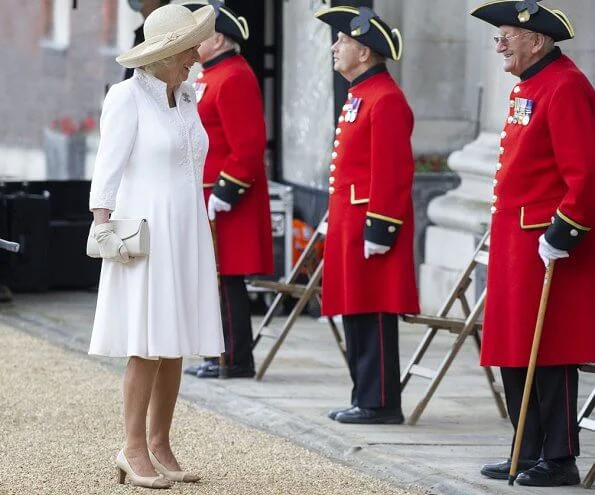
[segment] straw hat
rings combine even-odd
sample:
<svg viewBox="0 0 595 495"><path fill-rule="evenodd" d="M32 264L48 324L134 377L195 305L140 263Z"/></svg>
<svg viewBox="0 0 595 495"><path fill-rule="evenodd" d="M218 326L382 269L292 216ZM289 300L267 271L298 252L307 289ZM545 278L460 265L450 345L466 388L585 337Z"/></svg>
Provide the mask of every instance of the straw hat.
<svg viewBox="0 0 595 495"><path fill-rule="evenodd" d="M185 7L173 4L161 7L152 12L145 20L144 29L145 41L117 57L115 61L128 68L136 68L147 65L177 54L196 46L214 34L215 22L215 12L212 6L206 6L193 13Z"/></svg>

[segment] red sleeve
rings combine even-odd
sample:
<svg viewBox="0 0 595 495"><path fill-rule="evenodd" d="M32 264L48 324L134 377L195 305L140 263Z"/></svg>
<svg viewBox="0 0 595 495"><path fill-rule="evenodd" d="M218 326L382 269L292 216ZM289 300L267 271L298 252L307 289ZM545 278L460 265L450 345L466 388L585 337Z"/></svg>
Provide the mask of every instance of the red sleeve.
<svg viewBox="0 0 595 495"><path fill-rule="evenodd" d="M595 91L586 78L577 76L563 81L555 91L548 109L548 120L555 157L562 177L568 188L567 192L559 206L559 211L566 220L576 224L575 227L587 230L595 225Z"/></svg>
<svg viewBox="0 0 595 495"><path fill-rule="evenodd" d="M371 174L370 197L368 209L368 214L401 225L409 210L411 202L411 192L414 174L414 163L411 142L411 136L413 128L413 114L402 93L394 92L380 98L375 104L371 112Z"/></svg>
<svg viewBox="0 0 595 495"><path fill-rule="evenodd" d="M264 156L266 145L266 133L261 96L257 81L251 73L237 73L227 78L221 86L217 96L217 108L219 112L224 133L231 151L221 171L242 183L250 184L261 174L264 166Z"/></svg>

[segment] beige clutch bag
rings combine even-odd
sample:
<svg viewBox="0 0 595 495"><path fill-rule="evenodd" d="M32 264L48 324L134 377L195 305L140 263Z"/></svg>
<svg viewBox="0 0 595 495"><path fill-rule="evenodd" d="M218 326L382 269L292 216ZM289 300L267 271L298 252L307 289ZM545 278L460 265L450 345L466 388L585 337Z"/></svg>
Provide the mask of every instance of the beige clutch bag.
<svg viewBox="0 0 595 495"><path fill-rule="evenodd" d="M113 225L115 234L123 241L128 251L130 257L135 258L148 256L149 252L149 231L148 224L146 219L112 219L108 222ZM86 253L89 257L96 258L100 258L99 246L93 234L95 225L93 221L91 225L87 241Z"/></svg>

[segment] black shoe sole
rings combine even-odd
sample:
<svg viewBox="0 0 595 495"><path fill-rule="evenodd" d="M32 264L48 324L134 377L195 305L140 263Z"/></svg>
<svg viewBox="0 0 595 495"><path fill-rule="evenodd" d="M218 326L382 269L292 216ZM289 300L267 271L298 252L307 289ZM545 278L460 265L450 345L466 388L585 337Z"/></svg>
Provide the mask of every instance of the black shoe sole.
<svg viewBox="0 0 595 495"><path fill-rule="evenodd" d="M344 424L372 424L370 425L379 424L404 424L404 418L395 417L375 418L342 418L338 415L335 419L338 422Z"/></svg>
<svg viewBox="0 0 595 495"><path fill-rule="evenodd" d="M524 486L545 487L573 486L580 485L581 481L580 477L573 480L568 480L564 482L560 483L548 483L544 484L535 482L531 480L525 480L522 478L516 480L516 484Z"/></svg>
<svg viewBox="0 0 595 495"><path fill-rule="evenodd" d="M494 472L482 469L480 472L482 475L492 479L503 480L507 480L510 474L506 473Z"/></svg>

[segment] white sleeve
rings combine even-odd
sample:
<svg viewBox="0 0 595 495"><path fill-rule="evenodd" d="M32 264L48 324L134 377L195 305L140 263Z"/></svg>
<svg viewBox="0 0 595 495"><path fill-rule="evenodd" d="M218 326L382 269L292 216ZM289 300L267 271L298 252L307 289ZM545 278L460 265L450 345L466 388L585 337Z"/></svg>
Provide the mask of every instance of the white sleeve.
<svg viewBox="0 0 595 495"><path fill-rule="evenodd" d="M116 204L116 197L123 173L128 162L137 135L138 113L136 102L128 80L111 87L106 96L103 107L100 122L100 140L92 179L89 204L89 209L102 208L114 211Z"/></svg>

